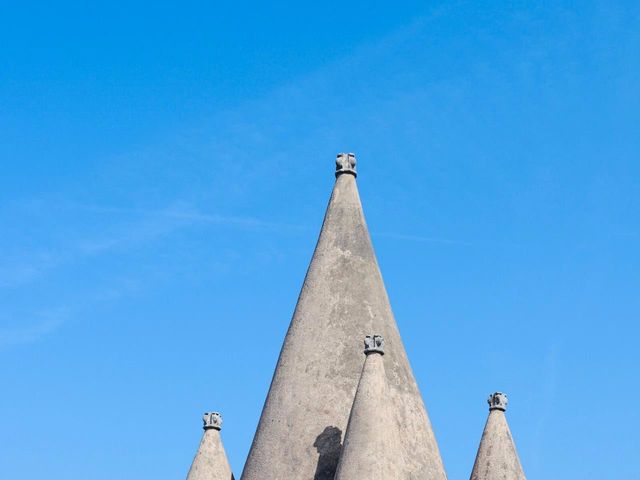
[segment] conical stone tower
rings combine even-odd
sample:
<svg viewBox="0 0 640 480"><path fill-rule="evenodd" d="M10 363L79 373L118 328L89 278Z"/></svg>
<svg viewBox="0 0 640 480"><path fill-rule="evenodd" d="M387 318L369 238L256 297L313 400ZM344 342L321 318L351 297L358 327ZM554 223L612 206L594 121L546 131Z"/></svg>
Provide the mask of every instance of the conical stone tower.
<svg viewBox="0 0 640 480"><path fill-rule="evenodd" d="M409 364L390 306L366 225L356 184L356 162L354 154L339 154L336 161L336 180L317 245L288 331L280 355L258 427L242 476L242 480L333 480L340 454L343 438L363 363L362 356L353 346L368 332L384 332L388 349L386 374L392 415L387 421L395 422L402 431L401 447L405 461L402 479L443 480L446 476L428 416Z"/></svg>
<svg viewBox="0 0 640 480"><path fill-rule="evenodd" d="M187 476L187 480L232 480L234 479L222 442L220 434L222 423L222 417L218 412L205 413L203 417L204 425L204 433L199 447Z"/></svg>
<svg viewBox="0 0 640 480"><path fill-rule="evenodd" d="M405 468L398 423L388 420L392 413L389 407L387 381L383 359L384 351L384 342L382 336L374 335L365 338L365 351L366 359L358 385L345 436L344 444L338 465L335 480L402 480Z"/></svg>
<svg viewBox="0 0 640 480"><path fill-rule="evenodd" d="M505 415L508 399L504 393L497 392L489 396L488 400L490 412L484 430L471 476L471 480L526 480Z"/></svg>

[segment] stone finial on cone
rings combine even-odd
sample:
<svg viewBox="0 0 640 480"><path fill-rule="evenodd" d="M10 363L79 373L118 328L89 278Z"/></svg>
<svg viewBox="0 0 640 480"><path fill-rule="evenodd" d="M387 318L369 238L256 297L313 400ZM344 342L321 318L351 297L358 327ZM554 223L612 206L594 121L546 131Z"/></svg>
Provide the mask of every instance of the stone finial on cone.
<svg viewBox="0 0 640 480"><path fill-rule="evenodd" d="M354 177L357 176L356 167L356 158L354 153L339 153L336 158L336 178L340 175L345 173L353 175Z"/></svg>

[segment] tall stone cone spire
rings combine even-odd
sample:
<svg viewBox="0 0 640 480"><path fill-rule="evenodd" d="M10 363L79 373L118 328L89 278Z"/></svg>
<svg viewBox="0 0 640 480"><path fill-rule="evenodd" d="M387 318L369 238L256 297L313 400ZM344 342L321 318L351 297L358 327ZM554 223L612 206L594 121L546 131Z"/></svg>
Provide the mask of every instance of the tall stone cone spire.
<svg viewBox="0 0 640 480"><path fill-rule="evenodd" d="M232 480L234 479L222 442L220 435L220 431L222 424L222 417L218 412L205 413L203 417L204 425L204 433L200 445L187 476L187 480Z"/></svg>
<svg viewBox="0 0 640 480"><path fill-rule="evenodd" d="M409 477L404 473L404 460L400 438L400 427L393 418L389 409L387 380L383 361L384 343L381 336L375 335L366 337L365 342L365 354L367 355L356 393L345 436L344 444L337 469L335 480L401 480Z"/></svg>
<svg viewBox="0 0 640 480"><path fill-rule="evenodd" d="M405 459L405 470L402 478L428 480L444 480L446 476L429 419L413 375L393 316L366 225L356 184L356 162L354 154L339 154L336 160L336 180L317 245L301 291L293 317L283 345L258 427L242 476L242 480L333 480L340 454L342 441L362 367L362 356L352 347L366 334L373 331L384 332L388 350L386 364L388 398L394 421L402 426L401 448Z"/></svg>
<svg viewBox="0 0 640 480"><path fill-rule="evenodd" d="M471 476L471 480L526 480L505 415L508 399L504 393L497 392L489 396L488 400L490 412L484 430Z"/></svg>

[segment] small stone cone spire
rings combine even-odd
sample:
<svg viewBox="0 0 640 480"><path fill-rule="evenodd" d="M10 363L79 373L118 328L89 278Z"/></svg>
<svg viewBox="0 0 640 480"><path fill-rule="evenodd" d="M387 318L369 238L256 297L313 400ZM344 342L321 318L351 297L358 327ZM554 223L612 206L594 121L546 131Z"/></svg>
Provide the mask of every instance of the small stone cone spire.
<svg viewBox="0 0 640 480"><path fill-rule="evenodd" d="M401 477L425 480L445 480L446 476L430 422L407 357L390 305L367 228L356 183L356 159L354 154L342 153L336 157L336 180L317 244L284 342L253 442L242 475L242 480L333 480L340 454L343 438L362 368L362 357L353 347L365 332L383 332L388 346L386 375L388 388L388 401L392 406L393 421L403 423L402 447L406 468Z"/></svg>
<svg viewBox="0 0 640 480"><path fill-rule="evenodd" d="M490 412L484 430L471 476L471 480L526 480L505 415L508 399L504 393L497 392L489 396L488 400Z"/></svg>
<svg viewBox="0 0 640 480"><path fill-rule="evenodd" d="M204 433L200 445L187 476L187 480L232 480L234 479L221 439L220 432L222 424L222 418L220 414L216 412L205 413L203 417L204 425Z"/></svg>
<svg viewBox="0 0 640 480"><path fill-rule="evenodd" d="M400 427L390 411L389 395L383 359L384 351L384 341L380 335L365 337L365 350L366 358L351 411L335 480L398 480L409 478L404 473L404 459L400 437Z"/></svg>

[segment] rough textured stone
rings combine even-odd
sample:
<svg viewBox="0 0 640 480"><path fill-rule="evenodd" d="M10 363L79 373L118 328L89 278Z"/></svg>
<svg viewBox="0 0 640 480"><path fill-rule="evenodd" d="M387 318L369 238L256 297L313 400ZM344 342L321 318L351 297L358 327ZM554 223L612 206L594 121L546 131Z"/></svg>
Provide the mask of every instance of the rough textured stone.
<svg viewBox="0 0 640 480"><path fill-rule="evenodd" d="M364 341L366 358L351 411L345 436L344 444L337 469L335 480L399 480L404 478L405 467L398 423L389 420L393 417L388 400L388 389L383 357L382 342L374 342L379 336L367 337L371 342Z"/></svg>
<svg viewBox="0 0 640 480"><path fill-rule="evenodd" d="M254 440L242 476L242 480L333 480L350 411L363 364L362 354L357 348L364 336L372 331L384 335L388 352L385 356L388 397L392 412L388 421L396 423L402 433L400 446L406 461L402 479L443 480L446 476L427 413L413 375L393 316L366 225L356 184L354 156L341 154L336 161L337 178L321 232L291 323L284 342Z"/></svg>
<svg viewBox="0 0 640 480"><path fill-rule="evenodd" d="M205 413L203 417L204 425L204 433L202 437L200 445L187 476L187 480L233 480L234 478L221 440L220 431L222 424L222 417L216 412L211 413Z"/></svg>
<svg viewBox="0 0 640 480"><path fill-rule="evenodd" d="M488 402L490 407L489 415L484 430L471 476L471 480L526 480L506 418L505 412L508 402L506 395L499 391L489 396Z"/></svg>

